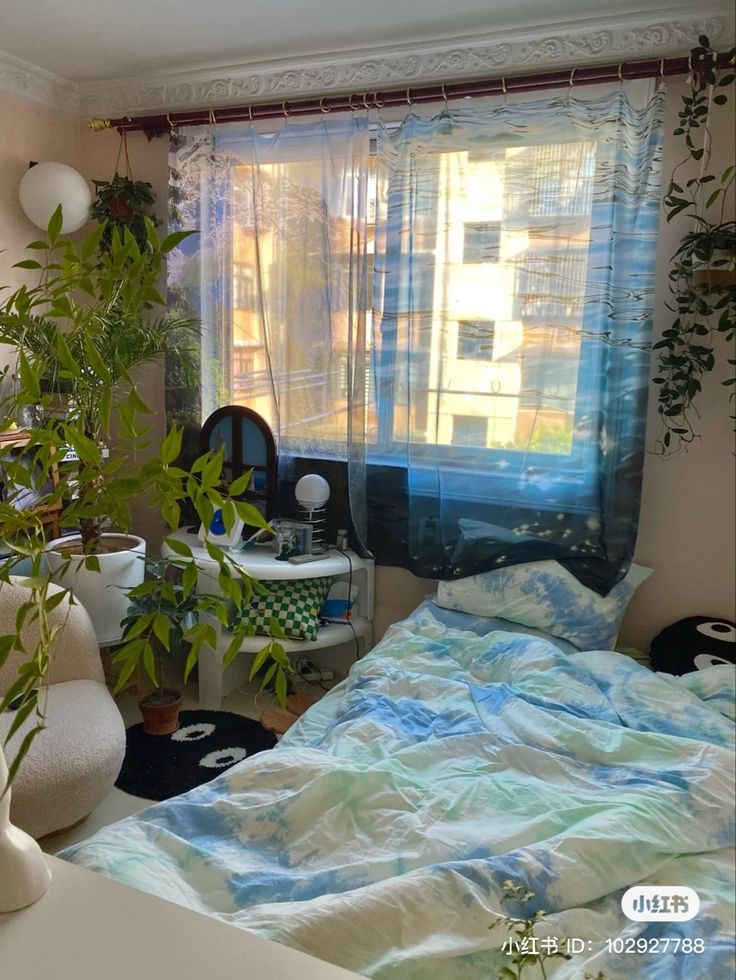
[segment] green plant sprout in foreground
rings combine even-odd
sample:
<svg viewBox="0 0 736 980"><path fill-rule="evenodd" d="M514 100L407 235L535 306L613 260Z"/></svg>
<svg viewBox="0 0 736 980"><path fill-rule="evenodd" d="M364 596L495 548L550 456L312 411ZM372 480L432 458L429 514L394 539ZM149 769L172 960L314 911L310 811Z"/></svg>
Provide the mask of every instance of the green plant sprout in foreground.
<svg viewBox="0 0 736 980"><path fill-rule="evenodd" d="M521 919L517 919L510 916L503 916L490 925L489 930L501 926L505 927L514 936L506 940L503 947L508 952L510 965L500 968L496 974L497 980L520 980L527 976L537 976L546 980L545 962L556 959L571 960L571 955L564 951L567 942L566 938L545 939L535 935L534 929L546 915L545 911L539 910ZM510 880L505 880L502 884L502 904L512 903L523 906L533 898L534 894L523 884L515 884ZM586 972L583 980L606 980L602 972L593 975Z"/></svg>

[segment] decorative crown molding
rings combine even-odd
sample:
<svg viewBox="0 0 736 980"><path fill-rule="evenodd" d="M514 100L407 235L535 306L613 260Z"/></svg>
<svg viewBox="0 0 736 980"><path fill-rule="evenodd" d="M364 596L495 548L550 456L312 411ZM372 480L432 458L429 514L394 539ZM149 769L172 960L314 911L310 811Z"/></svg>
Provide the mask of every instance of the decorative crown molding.
<svg viewBox="0 0 736 980"><path fill-rule="evenodd" d="M0 91L5 91L31 101L75 115L80 113L80 98L77 84L37 66L31 64L0 50Z"/></svg>
<svg viewBox="0 0 736 980"><path fill-rule="evenodd" d="M696 44L699 34L707 33L712 43L722 46L733 42L733 22L720 3L685 19L669 20L678 10L660 11L535 28L500 31L485 35L295 59L288 62L265 62L155 75L132 80L124 79L80 84L81 108L86 115L131 115L154 111L217 107L354 91L374 91L404 85L468 79L532 68L550 68L686 54Z"/></svg>
<svg viewBox="0 0 736 980"><path fill-rule="evenodd" d="M214 67L129 78L75 83L0 51L0 89L64 111L89 116L116 116L303 98L309 96L378 90L446 81L457 81L533 69L558 69L589 64L684 55L695 45L700 34L707 34L713 44L723 49L734 44L734 19L727 0L706 0L695 16L688 13L689 0L674 0L668 8L532 28L516 28L473 36L275 61Z"/></svg>

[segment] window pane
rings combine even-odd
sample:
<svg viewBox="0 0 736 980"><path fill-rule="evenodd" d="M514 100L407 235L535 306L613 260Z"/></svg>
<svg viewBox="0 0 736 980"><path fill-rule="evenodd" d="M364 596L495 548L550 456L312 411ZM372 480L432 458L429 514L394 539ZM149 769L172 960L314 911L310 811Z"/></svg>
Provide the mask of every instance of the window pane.
<svg viewBox="0 0 736 980"><path fill-rule="evenodd" d="M412 179L415 210L403 238L410 239L411 259L403 251L392 268L389 254L386 276L398 276L395 326L390 322L384 305L383 344L395 344L397 363L404 361L402 350L409 346L408 371L391 373L391 356L384 359L387 382L381 390L391 403L392 439L451 447L471 446L568 456L573 450L573 435L581 388L581 346L596 148L593 143L560 144L426 154Z"/></svg>

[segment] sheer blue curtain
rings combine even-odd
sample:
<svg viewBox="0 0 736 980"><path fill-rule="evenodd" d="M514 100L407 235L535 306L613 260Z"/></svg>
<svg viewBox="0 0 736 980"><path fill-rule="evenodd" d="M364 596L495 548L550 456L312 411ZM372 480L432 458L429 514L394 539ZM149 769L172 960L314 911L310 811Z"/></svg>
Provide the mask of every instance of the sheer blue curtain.
<svg viewBox="0 0 736 980"><path fill-rule="evenodd" d="M365 494L364 461L367 287L366 264L369 133L367 114L352 113L299 123L289 120L272 133L262 133L247 124L220 125L173 134L170 149L170 225L199 231L172 254L169 264L169 297L201 321L201 391L193 392L174 363L167 367L167 413L194 436L205 418L217 408L227 404L246 405L267 419L276 439L281 486L293 485L299 460L343 461L340 473L326 473L333 486L333 511L341 495L350 498L357 542L365 539Z"/></svg>
<svg viewBox="0 0 736 980"><path fill-rule="evenodd" d="M366 438L370 544L380 561L404 565L423 576L452 578L523 561L556 558L593 589L605 593L628 569L636 540L643 455L656 244L659 215L663 93L646 82L589 100L561 97L493 108L448 109L430 119L410 114L398 129L379 128L371 397Z"/></svg>

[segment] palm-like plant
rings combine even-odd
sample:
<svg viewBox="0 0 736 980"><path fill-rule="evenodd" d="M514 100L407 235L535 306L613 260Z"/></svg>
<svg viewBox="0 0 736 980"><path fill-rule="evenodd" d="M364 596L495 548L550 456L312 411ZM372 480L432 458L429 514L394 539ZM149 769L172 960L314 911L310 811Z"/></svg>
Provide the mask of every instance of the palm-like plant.
<svg viewBox="0 0 736 980"><path fill-rule="evenodd" d="M133 235L126 231L122 238L115 229L109 251L98 251L105 226L98 226L79 247L60 237L61 214L59 209L49 224L47 239L34 242L28 247L44 254L43 262L36 258L18 262L18 267L40 272L40 283L34 287L20 286L0 308L0 341L16 348L21 390L14 400L22 404L51 402L56 398L68 399L69 411L65 421L40 433L38 451L45 455L42 465L50 465L49 453L66 446L75 450L80 462L62 469L62 493L74 482L66 517L69 523L79 523L84 554L99 554L103 517L123 528L130 528L130 495L120 493L119 483L136 451L145 448L144 432L134 417L148 411L136 393L134 372L143 365L174 352L185 365L191 353L186 343L194 339L195 324L175 314L153 314L154 308L166 305L155 287L166 255L189 233L175 233L160 241L152 224L148 225L149 247L142 251ZM119 420L129 453L105 462L101 446L110 440L114 409L127 400Z"/></svg>
<svg viewBox="0 0 736 980"><path fill-rule="evenodd" d="M29 730L9 768L8 786L43 723L43 692L56 631L47 617L67 593L49 591L42 512L64 500L64 523L80 527L86 568L99 572L100 529L107 520L124 533L132 530L132 503L144 497L160 512L169 529L178 529L182 504L191 504L206 527L219 508L227 530L238 517L251 526L267 526L256 507L238 498L246 491L251 474L244 474L224 490L221 484L222 452L202 455L186 470L176 465L181 449L181 430L174 425L159 446L153 446L145 419L150 412L137 391L135 372L144 364L169 352L188 359L197 326L175 314L155 312L166 307L155 286L166 256L187 233L177 233L160 240L150 222L146 225L148 238L143 250L131 234L113 232L109 250L98 250L103 232L99 227L78 246L61 237L62 215L58 208L49 225L46 238L30 244L31 251L44 257L24 260L17 266L40 273L38 286L17 288L0 306L0 342L12 345L17 351L20 389L3 407L8 420L21 405L50 405L62 391L68 395L69 411L62 420L47 416L25 434L32 465L3 459L5 482L36 490L37 507L18 510L10 499L0 500L0 536L9 554L0 564L0 588L5 586L20 562L30 563L29 596L11 630L0 636L0 667L14 649L27 654L17 679L0 700L0 713L15 699L19 704L6 739L11 739L35 711L38 723ZM248 603L255 583L222 549L208 542L206 551L219 568L218 596L200 596L196 591L197 576L190 549L174 538L166 540L182 563L182 602L191 607L195 621L183 634L190 647L185 674L192 670L203 645L217 642L212 618L228 624L231 603L240 609ZM169 636L166 618L159 613L144 618L119 654L121 687L141 663L153 682L158 682L152 641ZM222 662L226 667L239 652L250 628L236 627ZM264 657L273 656L277 675L290 669L282 646L272 640ZM41 641L33 649L23 650L21 634L27 623L36 623ZM115 452L107 459L100 443L113 441ZM71 448L78 459L59 463Z"/></svg>

